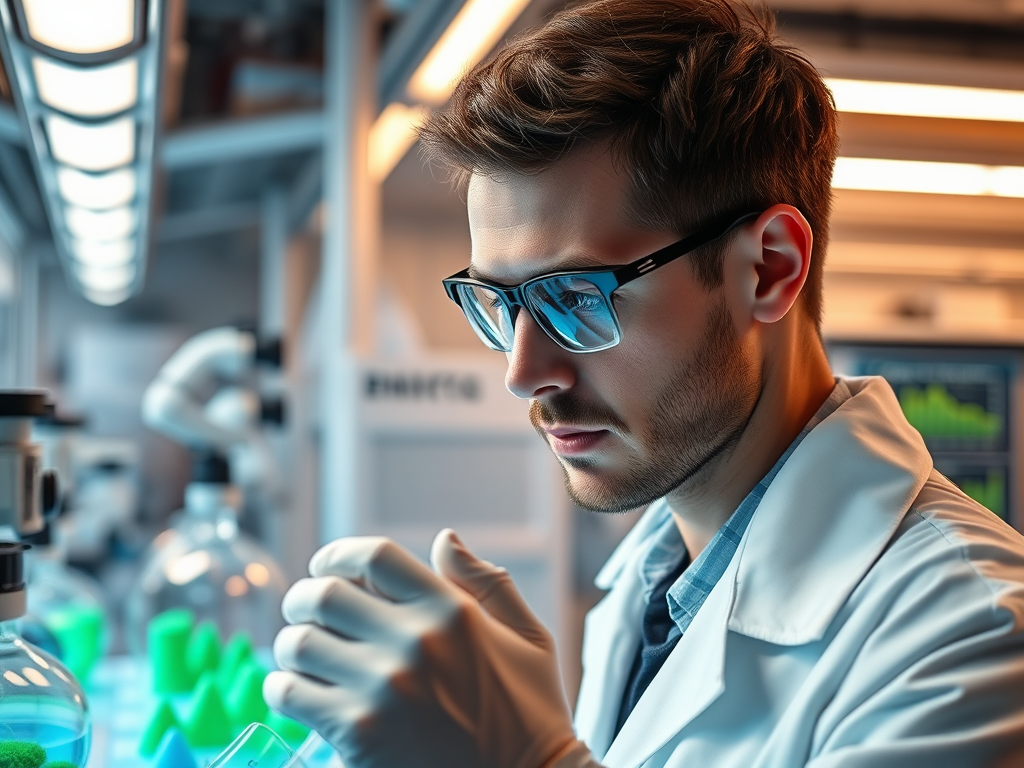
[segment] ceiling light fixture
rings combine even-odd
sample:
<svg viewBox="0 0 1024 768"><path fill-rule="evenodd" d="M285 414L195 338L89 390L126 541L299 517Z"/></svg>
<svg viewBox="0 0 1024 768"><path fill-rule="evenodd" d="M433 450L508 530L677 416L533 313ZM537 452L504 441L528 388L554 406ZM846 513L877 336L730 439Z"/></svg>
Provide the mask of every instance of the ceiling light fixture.
<svg viewBox="0 0 1024 768"><path fill-rule="evenodd" d="M24 33L32 42L56 51L80 55L91 55L114 51L131 45L138 39L139 11L135 0L19 0L13 4L19 9Z"/></svg>
<svg viewBox="0 0 1024 768"><path fill-rule="evenodd" d="M421 106L409 106L399 103L392 103L384 110L370 129L368 140L369 175L375 183L383 182L417 139L417 130L429 114L428 110Z"/></svg>
<svg viewBox="0 0 1024 768"><path fill-rule="evenodd" d="M992 166L972 164L841 157L836 162L832 186L839 189L938 194L1024 198L1024 167L1012 166Z"/></svg>
<svg viewBox="0 0 1024 768"><path fill-rule="evenodd" d="M65 201L81 207L92 209L107 209L128 204L135 198L137 191L137 175L134 168L123 168L100 174L85 173L69 167L59 167L56 173L57 184L61 195Z"/></svg>
<svg viewBox="0 0 1024 768"><path fill-rule="evenodd" d="M77 67L39 56L33 56L32 63L38 95L42 102L55 109L69 114L87 117L100 117L124 111L134 106L138 99L138 62L133 58L106 65L91 67Z"/></svg>
<svg viewBox="0 0 1024 768"><path fill-rule="evenodd" d="M87 288L83 288L83 294L91 303L103 306L114 306L122 303L132 295L131 289L123 289L112 291L98 291Z"/></svg>
<svg viewBox="0 0 1024 768"><path fill-rule="evenodd" d="M493 48L531 0L467 0L462 8L417 69L410 80L408 87L409 92L415 99L431 105L440 105L448 99L458 78L478 63Z"/></svg>
<svg viewBox="0 0 1024 768"><path fill-rule="evenodd" d="M116 208L104 211L94 211L69 205L65 210L65 221L70 232L79 239L94 241L106 241L123 239L134 232L138 224L137 212L133 208L127 207Z"/></svg>
<svg viewBox="0 0 1024 768"><path fill-rule="evenodd" d="M1024 91L906 83L826 78L825 82L832 92L839 112L864 113L954 119L1024 122Z"/></svg>
<svg viewBox="0 0 1024 768"><path fill-rule="evenodd" d="M135 156L135 124L132 118L125 117L98 124L84 124L56 115L48 115L45 121L52 155L59 162L88 171L104 171L131 163Z"/></svg>
<svg viewBox="0 0 1024 768"><path fill-rule="evenodd" d="M127 289L134 279L136 269L134 265L126 265L121 267L107 268L96 268L84 266L76 266L76 275L83 287L100 292L113 292Z"/></svg>
<svg viewBox="0 0 1024 768"><path fill-rule="evenodd" d="M101 268L120 267L130 263L133 259L136 251L134 240L126 239L107 241L74 240L71 245L71 249L76 262L88 267Z"/></svg>

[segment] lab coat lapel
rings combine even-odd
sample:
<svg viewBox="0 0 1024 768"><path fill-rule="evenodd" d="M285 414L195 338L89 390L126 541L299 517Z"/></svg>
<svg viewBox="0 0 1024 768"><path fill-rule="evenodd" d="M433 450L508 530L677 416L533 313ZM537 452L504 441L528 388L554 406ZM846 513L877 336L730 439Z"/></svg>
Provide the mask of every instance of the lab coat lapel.
<svg viewBox="0 0 1024 768"><path fill-rule="evenodd" d="M645 605L639 567L650 548L650 538L670 517L670 511L663 499L650 506L615 550L595 580L596 587L609 591L603 600L587 614L582 658L584 671L575 714L575 727L578 735L599 759L610 746L626 682L639 642Z"/></svg>
<svg viewBox="0 0 1024 768"><path fill-rule="evenodd" d="M853 396L807 435L770 485L746 531L747 546L739 560L735 598L728 629L753 638L780 645L800 645L822 639L843 604L886 547L932 470L932 460L918 432L908 423L890 386L881 378L845 379Z"/></svg>
<svg viewBox="0 0 1024 768"><path fill-rule="evenodd" d="M736 563L735 559L710 594L685 633L640 699L602 761L605 768L635 768L641 765L682 730L724 692L724 673L726 637L735 584Z"/></svg>
<svg viewBox="0 0 1024 768"><path fill-rule="evenodd" d="M578 737L586 743L594 755L600 759L609 748L629 672L637 650L645 605L639 574L634 560L633 567L624 568L614 587L586 617L583 656L584 673L575 714L575 726Z"/></svg>

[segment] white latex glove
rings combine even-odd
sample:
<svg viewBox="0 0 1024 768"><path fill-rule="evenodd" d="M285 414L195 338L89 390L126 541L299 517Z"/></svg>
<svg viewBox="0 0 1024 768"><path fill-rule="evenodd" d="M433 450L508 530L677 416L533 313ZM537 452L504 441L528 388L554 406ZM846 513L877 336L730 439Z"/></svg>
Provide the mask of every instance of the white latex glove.
<svg viewBox="0 0 1024 768"><path fill-rule="evenodd" d="M338 751L348 768L576 768L595 765L584 745L575 739L552 638L526 605L505 570L473 556L450 529L437 535L430 554L435 573L392 540L374 537L340 539L319 550L310 562L311 578L297 582L284 598L283 615L293 626L281 630L273 649L281 671L268 676L263 695L272 708L317 730Z"/></svg>

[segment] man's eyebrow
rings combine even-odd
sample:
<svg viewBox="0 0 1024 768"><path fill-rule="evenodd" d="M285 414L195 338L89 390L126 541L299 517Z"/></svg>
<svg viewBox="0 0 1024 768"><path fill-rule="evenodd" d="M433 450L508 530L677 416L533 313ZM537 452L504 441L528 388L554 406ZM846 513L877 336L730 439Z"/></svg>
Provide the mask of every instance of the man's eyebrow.
<svg viewBox="0 0 1024 768"><path fill-rule="evenodd" d="M604 268L613 269L622 265L614 264L603 264L596 261L594 257L580 254L566 257L542 272L537 273L526 278L523 282L537 276L550 273L576 269L600 269ZM467 272L471 278L500 285L509 285L500 281L492 279L480 271L474 264L470 263Z"/></svg>

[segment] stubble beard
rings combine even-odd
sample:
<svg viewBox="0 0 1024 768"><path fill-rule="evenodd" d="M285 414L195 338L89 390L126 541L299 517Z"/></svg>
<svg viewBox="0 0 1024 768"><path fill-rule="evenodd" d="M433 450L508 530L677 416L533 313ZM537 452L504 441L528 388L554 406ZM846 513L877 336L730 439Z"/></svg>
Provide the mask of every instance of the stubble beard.
<svg viewBox="0 0 1024 768"><path fill-rule="evenodd" d="M593 511L616 513L642 507L683 486L697 487L715 461L728 453L741 437L758 400L762 381L760 368L744 353L724 298L713 307L700 345L690 360L682 361L648 408L645 427L634 436L643 454L630 453L624 467L611 473L592 458L558 456L564 473L567 492L578 506ZM544 403L533 401L530 411L531 421L543 436L542 423L603 424L622 434L628 426L614 413L580 400L574 393L564 393Z"/></svg>

